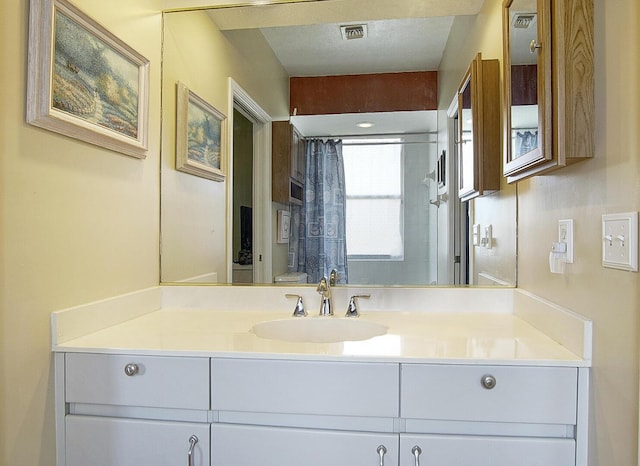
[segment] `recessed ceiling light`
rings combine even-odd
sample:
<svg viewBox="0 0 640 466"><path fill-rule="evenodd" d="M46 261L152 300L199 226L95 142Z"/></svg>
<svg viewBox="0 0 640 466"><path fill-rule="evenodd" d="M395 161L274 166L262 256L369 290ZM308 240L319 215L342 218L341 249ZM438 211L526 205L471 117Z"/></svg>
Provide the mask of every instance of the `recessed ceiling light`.
<svg viewBox="0 0 640 466"><path fill-rule="evenodd" d="M355 125L361 128L369 128L374 126L374 123L370 122L360 122Z"/></svg>

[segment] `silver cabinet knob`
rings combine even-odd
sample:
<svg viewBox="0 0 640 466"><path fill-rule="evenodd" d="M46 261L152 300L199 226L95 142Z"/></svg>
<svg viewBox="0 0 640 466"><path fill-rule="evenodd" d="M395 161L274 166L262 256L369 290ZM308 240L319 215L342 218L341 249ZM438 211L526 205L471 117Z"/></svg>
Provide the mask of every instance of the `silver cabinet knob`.
<svg viewBox="0 0 640 466"><path fill-rule="evenodd" d="M139 373L139 368L137 364L133 363L129 363L125 365L124 369L124 373L128 376L133 376Z"/></svg>
<svg viewBox="0 0 640 466"><path fill-rule="evenodd" d="M484 388L489 390L494 388L496 386L497 382L494 376L488 374L481 377L481 383Z"/></svg>

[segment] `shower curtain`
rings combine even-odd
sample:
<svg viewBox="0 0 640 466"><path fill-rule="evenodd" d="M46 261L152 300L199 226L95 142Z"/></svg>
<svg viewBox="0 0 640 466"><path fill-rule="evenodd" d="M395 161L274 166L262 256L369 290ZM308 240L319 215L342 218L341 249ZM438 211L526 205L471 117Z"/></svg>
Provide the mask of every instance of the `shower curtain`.
<svg viewBox="0 0 640 466"><path fill-rule="evenodd" d="M328 276L332 269L336 269L339 276L338 283L348 283L348 274L345 219L346 215L344 169L342 154L342 141L312 139L306 141L306 162L304 202L302 206L292 206L292 225L289 252L291 258L289 271L307 272L308 283L316 283L324 276Z"/></svg>

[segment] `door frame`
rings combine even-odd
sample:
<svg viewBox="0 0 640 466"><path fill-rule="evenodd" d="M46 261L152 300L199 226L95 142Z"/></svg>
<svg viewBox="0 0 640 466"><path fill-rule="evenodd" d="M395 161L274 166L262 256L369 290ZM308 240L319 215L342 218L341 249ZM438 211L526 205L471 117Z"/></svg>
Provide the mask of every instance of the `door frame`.
<svg viewBox="0 0 640 466"><path fill-rule="evenodd" d="M271 169L271 118L233 78L229 78L228 126L228 172L226 216L226 257L228 282L231 283L233 258L233 117L234 107L242 112L253 124L253 205L252 209L253 221L253 283L273 283L272 260Z"/></svg>
<svg viewBox="0 0 640 466"><path fill-rule="evenodd" d="M459 146L458 141L459 105L457 92L447 111L447 136L449 157L447 163L447 180L449 184L449 209L448 228L450 241L448 255L449 266L447 272L450 283L457 285L465 285L470 284L473 270L473 246L470 239L470 226L473 215L471 202L461 202L458 195L459 185Z"/></svg>

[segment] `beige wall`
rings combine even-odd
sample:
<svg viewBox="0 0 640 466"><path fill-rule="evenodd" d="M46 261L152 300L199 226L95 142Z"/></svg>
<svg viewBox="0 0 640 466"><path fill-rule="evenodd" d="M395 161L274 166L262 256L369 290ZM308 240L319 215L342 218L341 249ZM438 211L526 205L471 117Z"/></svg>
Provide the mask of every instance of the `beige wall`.
<svg viewBox="0 0 640 466"><path fill-rule="evenodd" d="M635 25L640 19L640 4L635 0L595 0L596 136L596 157L545 176L536 177L513 186L503 184L501 193L474 201L475 223L493 223L498 233L512 223L499 212L509 212L517 189L518 215L518 286L586 315L594 321L594 364L592 382L590 465L636 465L638 429L638 314L640 310L640 275L601 267L601 214L640 210L640 114L640 57L637 46L640 36ZM467 39L460 43L449 42L441 67L441 108L446 108L455 90L451 83L458 82L476 52L481 51L484 58L502 58L502 46L495 33L501 30L500 0L487 0L478 18L458 18L453 27L470 31ZM575 222L575 263L568 265L566 275L550 274L548 267L549 249L557 234L557 220L571 217ZM476 255L476 267L499 272L503 258L498 254Z"/></svg>
<svg viewBox="0 0 640 466"><path fill-rule="evenodd" d="M501 2L497 0L486 0L480 14L475 17L457 17L454 21L439 72L439 128L441 144L447 144L447 110L453 99L468 67L478 52L482 53L482 60L497 59L502 63L502 45L500 32L502 27ZM473 284L478 283L478 273L483 272L499 280L512 284L516 283L516 189L516 185L510 185L503 179L501 189L497 192L470 202L470 224L480 224L482 230L490 224L493 228L493 245L491 249L480 247L472 247L470 253L470 279ZM446 224L443 219L439 218L439 228Z"/></svg>
<svg viewBox="0 0 640 466"><path fill-rule="evenodd" d="M602 268L601 263L601 215L607 213L638 211L640 207L640 90L639 34L636 26L640 18L640 3L636 0L595 0L595 15L596 153L595 158L564 169L551 176L539 177L519 184L519 286L586 315L594 321L594 334L592 424L591 465L637 465L638 405L638 316L640 309L640 274ZM566 275L549 274L547 259L549 245L557 231L557 219L573 218L575 222L575 263L568 266Z"/></svg>
<svg viewBox="0 0 640 466"><path fill-rule="evenodd" d="M41 466L54 464L53 402L49 346L49 312L57 309L154 285L158 282L159 200L158 196L160 128L160 34L159 0L97 2L80 0L74 2L151 60L151 85L150 154L143 162L26 125L24 119L27 19L27 0L4 2L0 23L2 73L0 143L0 332L2 340L0 398L0 465ZM519 221L519 286L584 314L594 320L594 365L592 381L591 466L637 465L638 369L638 326L640 275L600 267L600 216L604 213L640 210L640 90L640 59L638 55L640 9L637 0L595 0L596 64L596 158L545 176L518 183ZM500 44L493 38L499 29L494 16L500 0L487 0L472 42L466 43L457 63L447 65L450 73L462 73L478 49L488 58L500 58ZM574 218L576 234L576 262L568 267L566 275L549 274L546 258L559 218Z"/></svg>
<svg viewBox="0 0 640 466"><path fill-rule="evenodd" d="M0 61L3 67L0 90L0 247L0 386L1 406L0 464L8 466L54 465L53 399L49 328L50 313L57 309L157 285L159 274L158 248L159 230L160 66L161 17L159 0L114 0L107 2L75 0L76 4L151 61L149 153L145 161L131 158L28 125L24 121L28 18L28 0L4 1L0 18Z"/></svg>
<svg viewBox="0 0 640 466"><path fill-rule="evenodd" d="M204 11L166 13L164 29L163 93L162 174L162 282L181 281L216 272L219 282L228 282L226 262L226 230L228 185L231 181L232 167L227 156L231 138L225 138L227 143L223 156L225 160L227 176L225 182L216 182L175 170L176 82L182 81L188 88L227 116L227 129L231 129L232 112L229 106L229 76L241 86L264 111L275 118L288 114L288 77L261 35L257 32L252 39L251 55L240 54L237 50L248 50L240 43L247 38L234 33L222 34Z"/></svg>

